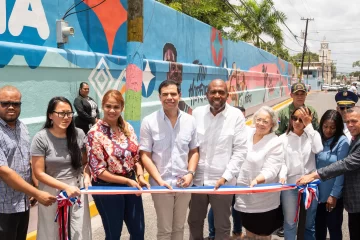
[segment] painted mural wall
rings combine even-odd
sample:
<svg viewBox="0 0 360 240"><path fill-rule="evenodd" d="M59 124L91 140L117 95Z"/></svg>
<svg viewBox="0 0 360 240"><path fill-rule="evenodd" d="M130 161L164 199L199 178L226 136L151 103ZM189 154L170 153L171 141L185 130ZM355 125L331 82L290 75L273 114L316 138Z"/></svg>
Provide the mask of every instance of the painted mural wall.
<svg viewBox="0 0 360 240"><path fill-rule="evenodd" d="M209 81L218 78L225 80L231 94L228 100L229 104L249 108L289 94L289 87L291 83L292 65L264 51L243 42L232 42L224 39L217 30L188 16L173 10L153 0L105 0L86 0L82 1L66 0L0 0L0 86L11 84L18 87L23 95L23 101L21 118L28 126L32 137L44 124L47 103L54 96L65 96L72 101L77 97L79 84L88 81L90 88L90 95L101 105L102 96L108 89L118 89L125 95L126 103L124 116L138 132L143 117L160 108L157 88L164 79L172 79L181 83L182 97L180 108L189 113L198 106L208 104L205 95ZM72 6L65 20L75 29L75 37L69 37L69 43L57 46L56 38L56 20L61 19Z"/></svg>

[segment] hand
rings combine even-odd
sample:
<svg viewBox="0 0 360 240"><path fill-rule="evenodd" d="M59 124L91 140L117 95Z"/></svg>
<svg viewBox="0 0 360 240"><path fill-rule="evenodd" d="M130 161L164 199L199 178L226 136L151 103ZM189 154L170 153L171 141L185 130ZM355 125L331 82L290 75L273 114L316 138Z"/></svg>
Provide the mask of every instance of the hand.
<svg viewBox="0 0 360 240"><path fill-rule="evenodd" d="M85 190L88 190L88 187L91 186L92 186L91 181L91 177L90 176L86 174L84 177L84 181L83 179Z"/></svg>
<svg viewBox="0 0 360 240"><path fill-rule="evenodd" d="M135 181L131 179L128 179L127 185L130 187L135 187L139 189L137 190L142 190L141 186ZM142 195L140 194L142 193L138 193L134 195L139 196Z"/></svg>
<svg viewBox="0 0 360 240"><path fill-rule="evenodd" d="M216 183L214 189L214 190L218 190L219 187L225 184L226 180L225 178L221 177Z"/></svg>
<svg viewBox="0 0 360 240"><path fill-rule="evenodd" d="M301 113L300 118L301 118L303 123L305 127L312 123L312 116L307 108L306 111L304 108L300 108L299 110Z"/></svg>
<svg viewBox="0 0 360 240"><path fill-rule="evenodd" d="M137 179L140 186L143 187L147 187L145 188L150 189L150 185L145 179L143 175L139 175Z"/></svg>
<svg viewBox="0 0 360 240"><path fill-rule="evenodd" d="M331 196L329 196L328 200L327 198L326 207L327 211L330 212L336 207L337 199L335 197Z"/></svg>
<svg viewBox="0 0 360 240"><path fill-rule="evenodd" d="M162 180L159 182L159 186L163 186L168 188L169 190L173 190L173 188L166 182Z"/></svg>
<svg viewBox="0 0 360 240"><path fill-rule="evenodd" d="M251 188L258 184L257 180L255 179L253 180L252 180L249 186Z"/></svg>
<svg viewBox="0 0 360 240"><path fill-rule="evenodd" d="M76 197L80 195L81 193L79 188L74 186L68 186L65 190L69 198Z"/></svg>
<svg viewBox="0 0 360 240"><path fill-rule="evenodd" d="M305 185L317 179L318 179L318 175L316 171L312 173L307 175L302 176L301 178L296 181L296 185L301 186L301 185Z"/></svg>
<svg viewBox="0 0 360 240"><path fill-rule="evenodd" d="M284 184L286 184L286 178L280 178L279 183Z"/></svg>
<svg viewBox="0 0 360 240"><path fill-rule="evenodd" d="M180 187L184 188L189 187L189 186L191 183L193 179L193 175L189 173L187 174L182 177L181 176L181 181L178 181L177 186Z"/></svg>
<svg viewBox="0 0 360 240"><path fill-rule="evenodd" d="M54 203L55 203L57 199L56 198L56 197L51 195L51 194L48 193L43 191L39 191L38 195L36 196L35 197L39 203L45 206L50 206Z"/></svg>

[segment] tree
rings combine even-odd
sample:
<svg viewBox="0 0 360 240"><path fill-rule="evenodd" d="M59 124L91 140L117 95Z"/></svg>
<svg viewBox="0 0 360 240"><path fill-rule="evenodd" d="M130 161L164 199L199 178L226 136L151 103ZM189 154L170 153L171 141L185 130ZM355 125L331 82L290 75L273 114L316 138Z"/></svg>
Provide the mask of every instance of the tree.
<svg viewBox="0 0 360 240"><path fill-rule="evenodd" d="M315 53L309 52L311 53L307 52L304 59L304 62L308 62L308 57L310 53L310 62L319 62L319 55ZM299 53L291 57L295 60L293 61L296 61L301 62L302 54L303 53Z"/></svg>
<svg viewBox="0 0 360 240"><path fill-rule="evenodd" d="M356 67L360 67L360 60L358 61L353 62L353 63L352 67L355 68Z"/></svg>

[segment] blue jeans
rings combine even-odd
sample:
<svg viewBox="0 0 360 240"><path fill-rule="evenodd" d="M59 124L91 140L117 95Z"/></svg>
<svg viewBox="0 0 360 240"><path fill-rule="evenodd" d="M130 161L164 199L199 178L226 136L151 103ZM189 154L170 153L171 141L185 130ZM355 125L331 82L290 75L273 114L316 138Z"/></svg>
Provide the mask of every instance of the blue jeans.
<svg viewBox="0 0 360 240"><path fill-rule="evenodd" d="M122 228L124 220L130 235L130 240L144 240L145 223L144 222L144 214L142 200L141 196L137 196L133 194L126 195L93 195L93 198L99 213L101 217L105 232L105 240L119 240L121 236ZM97 183L93 181L93 186L118 186L123 187L128 185L113 184L104 182L99 179Z"/></svg>
<svg viewBox="0 0 360 240"><path fill-rule="evenodd" d="M233 234L238 234L242 233L242 228L241 215L239 211L235 210L233 206L234 206L235 200L235 196L234 194L232 205L232 209L233 227ZM208 214L209 238L215 238L215 232L214 219L214 215L211 207Z"/></svg>
<svg viewBox="0 0 360 240"><path fill-rule="evenodd" d="M284 217L284 238L287 240L295 240L297 232L297 222L293 222L296 216L297 208L298 194L298 190L297 189L293 190L281 191L281 201ZM318 203L316 199L314 199L311 204L309 209L307 209L306 214L305 233L304 240L315 240L315 220L317 208Z"/></svg>

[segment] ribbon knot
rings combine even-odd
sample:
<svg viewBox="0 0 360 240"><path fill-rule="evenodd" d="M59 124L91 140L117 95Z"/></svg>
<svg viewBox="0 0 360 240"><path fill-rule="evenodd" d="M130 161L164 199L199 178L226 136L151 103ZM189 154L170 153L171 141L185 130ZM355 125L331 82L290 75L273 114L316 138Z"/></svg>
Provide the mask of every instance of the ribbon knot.
<svg viewBox="0 0 360 240"><path fill-rule="evenodd" d="M69 208L75 204L77 204L80 208L81 206L81 201L78 197L70 198L68 196L66 192L67 191L62 190L57 197L57 204L58 204L55 218L55 222L58 222L59 226L59 239L64 240L70 240L70 238L68 230L68 222Z"/></svg>
<svg viewBox="0 0 360 240"><path fill-rule="evenodd" d="M317 201L318 199L317 195L318 185L321 182L318 180L315 181L314 181L305 185L299 186L297 186L298 191L298 195L297 208L296 215L294 221L295 222L297 222L300 208L301 200L301 196L303 197L303 201L305 206L306 211L310 207L314 197Z"/></svg>

